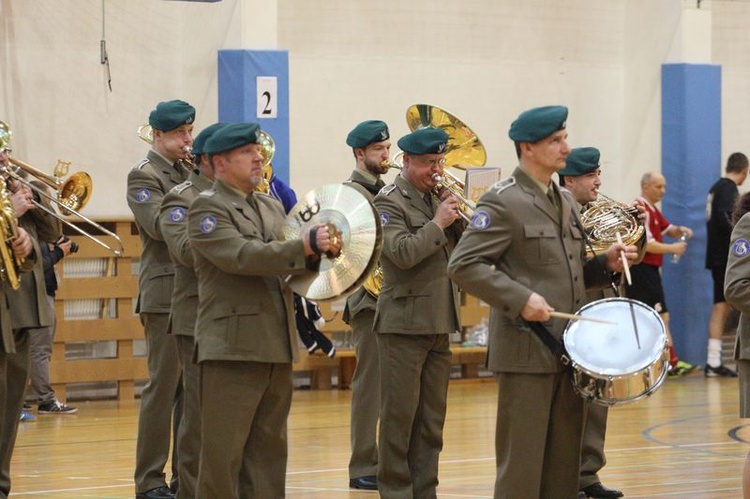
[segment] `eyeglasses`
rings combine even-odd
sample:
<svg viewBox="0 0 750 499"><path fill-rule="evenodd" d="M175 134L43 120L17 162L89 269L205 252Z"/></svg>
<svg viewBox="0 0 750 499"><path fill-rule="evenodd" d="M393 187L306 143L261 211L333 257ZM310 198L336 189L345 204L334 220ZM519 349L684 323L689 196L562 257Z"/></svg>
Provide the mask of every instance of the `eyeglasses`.
<svg viewBox="0 0 750 499"><path fill-rule="evenodd" d="M438 159L428 159L421 157L420 156L417 160L423 164L427 165L432 168L432 167L443 166L445 165L446 161L445 157Z"/></svg>

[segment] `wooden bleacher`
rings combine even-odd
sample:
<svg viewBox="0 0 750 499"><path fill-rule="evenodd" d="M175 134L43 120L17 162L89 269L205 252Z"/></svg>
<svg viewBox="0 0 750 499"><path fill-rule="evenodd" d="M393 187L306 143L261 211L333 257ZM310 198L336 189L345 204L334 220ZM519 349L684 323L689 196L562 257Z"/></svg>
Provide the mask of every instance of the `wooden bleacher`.
<svg viewBox="0 0 750 499"><path fill-rule="evenodd" d="M134 311L137 292L137 267L141 250L141 244L133 223L129 221L101 222L120 237L125 247L125 255L117 257L86 238L72 233L67 235L79 245L80 250L56 266L60 283L56 299L57 326L49 375L60 399L67 399L67 385L75 383L97 384L102 383L116 384L117 398L122 400L133 399L136 395L136 384L148 376L145 356L137 354L136 342L143 339L143 329ZM333 359L318 354L310 355L302 348L300 352L300 362L294 365L295 372L310 372L310 384L313 389L331 389L335 377L341 390L348 388L356 363L352 348L340 347ZM454 345L453 349L453 365L461 365L461 377L476 377L485 360L486 348ZM475 325L488 315L488 308L471 296L465 296L462 308L462 321L465 328ZM107 344L112 353L104 357L89 356L72 358L65 353L75 347L97 344L95 342L112 342ZM331 319L323 331L330 336L342 336L349 328L331 308L330 304L321 304L325 317ZM80 267L91 260L99 270L97 276L79 276L74 272L65 270ZM94 303L95 311L84 318L76 318L75 309L82 302Z"/></svg>

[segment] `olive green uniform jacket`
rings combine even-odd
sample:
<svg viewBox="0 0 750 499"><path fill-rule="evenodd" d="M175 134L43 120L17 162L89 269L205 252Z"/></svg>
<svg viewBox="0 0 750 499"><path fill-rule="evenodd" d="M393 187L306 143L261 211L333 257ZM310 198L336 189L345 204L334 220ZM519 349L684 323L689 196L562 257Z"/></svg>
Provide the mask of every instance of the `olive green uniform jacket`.
<svg viewBox="0 0 750 499"><path fill-rule="evenodd" d="M212 190L202 192L191 204L188 214L188 220L190 242L195 252L195 268L199 284L199 304L196 331L197 361L212 360L227 360L275 363L291 363L298 356L296 325L294 314L292 291L283 280L286 275L308 272L302 240L283 241L278 237L286 216L281 203L266 194L254 193L247 199L217 179ZM250 197L257 205L257 212L248 201Z"/></svg>
<svg viewBox="0 0 750 499"><path fill-rule="evenodd" d="M159 213L164 195L175 186L183 182L187 176L187 171L176 165L171 165L161 156L152 150L147 153L146 159L137 164L129 173L127 181L127 202L134 216L139 232L143 248L141 257L139 279L139 292L136 313L170 313L174 274L174 267L166 244L163 239L159 223Z"/></svg>
<svg viewBox="0 0 750 499"><path fill-rule="evenodd" d="M735 343L734 360L750 360L750 214L745 214L737 223L732 231L724 287L726 299L728 303L741 312Z"/></svg>
<svg viewBox="0 0 750 499"><path fill-rule="evenodd" d="M480 198L473 220L453 254L448 269L450 276L461 288L491 305L488 368L496 372L548 373L560 372L565 368L562 364L520 318L520 312L533 291L542 296L556 311L574 313L587 302L586 293L587 283L593 288L602 288L608 284L608 273L603 271L603 258L586 261L583 233L573 199L567 195L559 196L562 216L558 215L540 189L526 173L517 167L512 177L499 182ZM567 320L553 319L546 324L557 340L561 339Z"/></svg>
<svg viewBox="0 0 750 499"><path fill-rule="evenodd" d="M162 235L167 246L174 265L174 286L171 305L170 321L172 334L189 336L193 336L197 317L198 303L198 284L194 269L194 257L188 234L187 214L190 204L202 191L212 188L212 181L206 177L193 172L186 181L173 188L164 196L159 217L159 224Z"/></svg>
<svg viewBox="0 0 750 499"><path fill-rule="evenodd" d="M347 298L343 318L344 321L348 323L353 318L362 310L370 310L375 311L378 299L374 297L362 287L361 287ZM368 179L357 169L355 169L348 180L344 183L348 186L354 188L372 203L376 194L385 184L380 180L374 184ZM367 186L371 186L369 190Z"/></svg>
<svg viewBox="0 0 750 499"><path fill-rule="evenodd" d="M430 195L432 206L428 207L420 193L402 177L398 175L393 184L386 187L376 196L374 202L383 224L383 249L380 262L383 269L384 282L378 302L373 330L378 333L417 334L450 334L460 329L460 297L457 289L448 278L446 271L449 256L460 236L460 221L444 230L432 220L438 202Z"/></svg>

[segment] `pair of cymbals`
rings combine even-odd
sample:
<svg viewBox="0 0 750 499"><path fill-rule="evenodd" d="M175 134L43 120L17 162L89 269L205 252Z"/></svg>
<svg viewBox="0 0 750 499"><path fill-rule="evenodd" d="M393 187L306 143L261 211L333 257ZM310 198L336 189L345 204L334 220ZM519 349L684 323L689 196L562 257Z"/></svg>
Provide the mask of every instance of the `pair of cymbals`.
<svg viewBox="0 0 750 499"><path fill-rule="evenodd" d="M346 296L359 288L378 262L382 245L382 229L376 211L367 198L355 189L343 184L330 184L309 192L302 197L289 212L282 230L282 237L286 240L301 240L305 232L315 225L324 225L335 226L337 235L341 240L341 251L335 258L322 253L318 273L310 273L289 276L288 282L293 291L308 299L316 301L326 301Z"/></svg>

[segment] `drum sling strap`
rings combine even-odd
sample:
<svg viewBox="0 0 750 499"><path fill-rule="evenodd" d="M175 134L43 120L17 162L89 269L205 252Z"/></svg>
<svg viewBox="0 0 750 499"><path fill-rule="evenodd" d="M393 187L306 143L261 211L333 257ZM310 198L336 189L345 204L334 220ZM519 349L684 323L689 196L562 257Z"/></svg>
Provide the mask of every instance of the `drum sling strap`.
<svg viewBox="0 0 750 499"><path fill-rule="evenodd" d="M564 366L569 366L570 362L569 356L562 341L556 340L550 331L540 322L535 322L525 321L531 329L549 349L553 355L561 361ZM585 232L579 223L578 218L574 216L574 224L578 227L584 238L586 244L589 248L593 255L597 255L594 251L591 243ZM620 296L619 291L612 280L610 274L601 262L597 260L601 266L601 269L608 278L611 286L617 296Z"/></svg>
<svg viewBox="0 0 750 499"><path fill-rule="evenodd" d="M555 339L551 332L540 322L532 322L526 321L531 329L549 349L554 356L560 360L563 365L567 367L570 363L570 359L563 343Z"/></svg>

